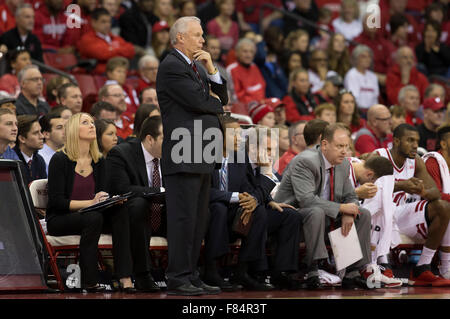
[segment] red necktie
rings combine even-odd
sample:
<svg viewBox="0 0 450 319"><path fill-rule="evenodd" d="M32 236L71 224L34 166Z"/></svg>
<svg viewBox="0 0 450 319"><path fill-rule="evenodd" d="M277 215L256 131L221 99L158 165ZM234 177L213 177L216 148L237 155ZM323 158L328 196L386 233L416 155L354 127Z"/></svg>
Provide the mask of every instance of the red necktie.
<svg viewBox="0 0 450 319"><path fill-rule="evenodd" d="M329 170L330 175L329 177L330 191L330 201L334 202L334 167L329 168ZM331 219L330 224L330 229L331 231L335 229L335 224L333 219Z"/></svg>
<svg viewBox="0 0 450 319"><path fill-rule="evenodd" d="M29 169L31 170L32 163L32 159L30 159L27 164Z"/></svg>
<svg viewBox="0 0 450 319"><path fill-rule="evenodd" d="M330 170L330 176L329 180L330 186L330 201L334 201L334 167L332 167L328 170Z"/></svg>
<svg viewBox="0 0 450 319"><path fill-rule="evenodd" d="M198 79L202 86L203 90L205 90L204 84L199 73L197 68L194 62L193 61L191 65L192 67L192 68L194 71Z"/></svg>
<svg viewBox="0 0 450 319"><path fill-rule="evenodd" d="M159 228L161 223L161 204L156 203L152 203L151 206L151 224L152 232L156 232ZM151 185L155 188L160 189L161 185L159 170L159 162L158 158L154 158L153 161L153 166L152 179L153 185Z"/></svg>

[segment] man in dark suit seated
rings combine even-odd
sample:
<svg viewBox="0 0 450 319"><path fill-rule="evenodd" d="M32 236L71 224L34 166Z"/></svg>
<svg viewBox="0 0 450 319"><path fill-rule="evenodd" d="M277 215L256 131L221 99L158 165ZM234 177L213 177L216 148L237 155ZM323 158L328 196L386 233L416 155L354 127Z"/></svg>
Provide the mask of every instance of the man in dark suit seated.
<svg viewBox="0 0 450 319"><path fill-rule="evenodd" d="M156 219L161 222L162 207L158 204L150 201L143 197L144 194L161 192L161 176L160 169L161 147L163 138L161 117L148 117L142 125L139 139L133 139L128 142L124 142L111 149L107 156L107 161L110 174L110 194L122 194L132 191L136 196L127 201L128 211L136 217L130 219L130 235L133 270L135 277L135 286L137 290L150 291L159 291L150 273L150 259L149 250L151 230L148 224L149 209L152 208L152 223Z"/></svg>
<svg viewBox="0 0 450 319"><path fill-rule="evenodd" d="M346 274L342 281L342 288L367 288L366 273L366 266L371 262L370 241L371 218L369 210L359 207L358 199L349 179L350 164L345 157L348 149L349 133L346 127L340 123L327 125L323 132L320 145L306 150L294 158L288 166L283 175L283 179L274 199L298 207L298 212L302 217L303 230L306 246L306 263L308 267L307 286L311 289L321 288L318 269L318 262L329 257L325 242L326 225L332 222L342 227L342 234L347 237L354 222L361 247L363 258L346 268Z"/></svg>
<svg viewBox="0 0 450 319"><path fill-rule="evenodd" d="M46 167L45 161L42 156L38 154L38 151L43 148L44 142L44 137L41 131L41 127L39 123L38 116L34 115L21 115L17 117L18 123L18 131L16 145L14 149L18 156L25 166L25 181L28 185L34 180L47 178Z"/></svg>

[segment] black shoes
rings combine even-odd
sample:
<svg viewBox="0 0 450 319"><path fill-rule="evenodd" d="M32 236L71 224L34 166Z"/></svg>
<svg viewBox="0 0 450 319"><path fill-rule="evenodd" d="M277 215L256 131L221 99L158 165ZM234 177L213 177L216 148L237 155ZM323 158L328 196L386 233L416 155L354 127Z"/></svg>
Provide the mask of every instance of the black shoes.
<svg viewBox="0 0 450 319"><path fill-rule="evenodd" d="M320 279L318 275L311 275L313 276L308 276L306 280L306 289L313 290L323 289L323 285L321 284Z"/></svg>
<svg viewBox="0 0 450 319"><path fill-rule="evenodd" d="M157 286L150 274L145 274L147 275L140 276L136 276L135 279L134 285L135 289L141 292L157 292L161 291L161 290L158 285Z"/></svg>
<svg viewBox="0 0 450 319"><path fill-rule="evenodd" d="M172 295L189 296L197 296L205 294L205 293L204 289L193 286L195 285L189 284L184 284L182 285L172 289L168 289L167 292L168 295Z"/></svg>
<svg viewBox="0 0 450 319"><path fill-rule="evenodd" d="M219 294L222 292L220 287L215 286L211 286L203 282L202 280L198 279L193 281L192 280L192 285L195 287L203 289L204 293L205 294L210 295Z"/></svg>
<svg viewBox="0 0 450 319"><path fill-rule="evenodd" d="M223 280L218 274L214 274L216 275L205 275L203 279L206 284L218 287L224 292L233 292L237 291L242 290L243 286L239 285L232 284L228 281Z"/></svg>
<svg viewBox="0 0 450 319"><path fill-rule="evenodd" d="M83 292L92 293L97 293L104 292L106 288L103 286L98 284L94 285L96 286L86 287L82 289Z"/></svg>
<svg viewBox="0 0 450 319"><path fill-rule="evenodd" d="M270 291L275 289L276 288L272 285L267 283L261 283L256 280L252 278L246 273L242 274L239 274L234 277L233 281L238 284L242 285L246 290L257 291Z"/></svg>
<svg viewBox="0 0 450 319"><path fill-rule="evenodd" d="M278 288L278 289L297 290L300 288L300 283L298 279L292 278L294 277L290 274L286 272L279 272L274 275L273 280L274 286Z"/></svg>
<svg viewBox="0 0 450 319"><path fill-rule="evenodd" d="M370 289L367 284L367 279L366 279L362 276L360 275L352 278L344 277L342 280L342 288L345 289Z"/></svg>

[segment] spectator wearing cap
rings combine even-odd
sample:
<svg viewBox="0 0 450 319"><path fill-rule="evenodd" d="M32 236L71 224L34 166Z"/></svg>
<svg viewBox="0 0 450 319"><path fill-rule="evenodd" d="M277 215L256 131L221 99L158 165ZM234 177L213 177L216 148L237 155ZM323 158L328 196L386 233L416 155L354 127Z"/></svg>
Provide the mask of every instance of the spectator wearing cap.
<svg viewBox="0 0 450 319"><path fill-rule="evenodd" d="M140 0L134 5L119 17L120 35L124 40L133 44L137 55L140 56L144 55L151 46L152 42L152 26L160 19L153 14L153 1Z"/></svg>
<svg viewBox="0 0 450 319"><path fill-rule="evenodd" d="M438 148L438 136L437 131L440 126L444 123L445 118L445 114L446 108L443 102L440 98L436 97L436 98L426 98L423 104L424 112L424 119L423 123L418 126L419 133L420 137L419 146L429 151L436 151Z"/></svg>
<svg viewBox="0 0 450 319"><path fill-rule="evenodd" d="M16 99L12 97L6 96L2 96L4 97L0 97L0 109L6 109L11 110L15 115L16 113L16 107L14 103L15 103Z"/></svg>
<svg viewBox="0 0 450 319"><path fill-rule="evenodd" d="M339 89L342 87L343 83L342 77L336 74L337 75L328 76L325 80L324 84L321 90L317 91L314 95L314 98L317 105L325 103L333 103L333 101L337 96L339 92Z"/></svg>
<svg viewBox="0 0 450 319"><path fill-rule="evenodd" d="M347 90L352 92L356 99L358 107L366 113L369 107L378 103L379 89L378 79L375 73L370 70L373 60L373 52L367 45L358 45L352 52L352 60L353 68L350 69L345 76L344 81L344 85Z"/></svg>
<svg viewBox="0 0 450 319"><path fill-rule="evenodd" d="M275 97L270 97L272 98L266 98L263 102L270 106L274 109L275 119L276 126L277 125L285 125L286 123L286 118L285 105L279 98Z"/></svg>
<svg viewBox="0 0 450 319"><path fill-rule="evenodd" d="M256 45L252 40L245 38L240 40L236 46L236 52L237 62L232 63L227 67L227 71L232 79L236 97L239 102L246 104L253 101L261 101L267 96L265 95L266 89L266 83L258 67L253 62L256 52Z"/></svg>
<svg viewBox="0 0 450 319"><path fill-rule="evenodd" d="M275 117L274 110L271 105L270 107L268 104L262 104L252 103L249 107L249 114L252 119L252 122L259 125L266 126L272 129L275 125Z"/></svg>
<svg viewBox="0 0 450 319"><path fill-rule="evenodd" d="M111 17L108 11L103 8L96 8L91 15L91 24L93 29L83 35L78 43L78 49L82 58L95 59L97 60L97 64L94 73L99 74L104 74L106 67L106 63L111 57L120 56L130 59L134 57L135 51L133 44L124 40L124 39L111 33Z"/></svg>
<svg viewBox="0 0 450 319"><path fill-rule="evenodd" d="M148 50L149 54L154 56L161 61L167 52L170 48L169 29L170 29L169 24L165 21L158 21L153 25L152 32L152 42L151 40L152 46Z"/></svg>
<svg viewBox="0 0 450 319"><path fill-rule="evenodd" d="M289 94L284 97L283 101L286 105L286 118L289 123L293 123L302 120L310 120L314 118L314 110L316 106L316 103L310 90L309 76L308 71L302 68L299 68L292 71L289 77Z"/></svg>
<svg viewBox="0 0 450 319"><path fill-rule="evenodd" d="M36 35L32 33L34 25L35 15L33 7L27 3L19 5L19 6L15 13L16 19L16 27L2 34L0 38L0 44L5 44L9 51L13 50L19 47L24 47L30 54L33 59L43 62L43 54L40 40Z"/></svg>

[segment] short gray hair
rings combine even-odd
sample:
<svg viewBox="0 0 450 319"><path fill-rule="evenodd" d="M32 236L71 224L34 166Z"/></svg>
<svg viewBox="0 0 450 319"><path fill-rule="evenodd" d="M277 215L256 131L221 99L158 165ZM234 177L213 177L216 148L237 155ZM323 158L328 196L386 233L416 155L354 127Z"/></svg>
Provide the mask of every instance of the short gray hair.
<svg viewBox="0 0 450 319"><path fill-rule="evenodd" d="M19 85L24 80L25 74L28 70L32 69L36 69L39 70L38 66L31 64L32 65L28 65L21 69L21 71L19 71L18 76L17 74Z"/></svg>
<svg viewBox="0 0 450 319"><path fill-rule="evenodd" d="M365 52L369 52L373 62L373 52L370 47L369 47L365 45L359 44L354 49L352 53L352 65L355 66L356 66L358 59L361 54Z"/></svg>
<svg viewBox="0 0 450 319"><path fill-rule="evenodd" d="M420 93L416 86L412 85L406 85L399 91L398 96L398 102L400 102L404 100L406 92L410 91L414 91L418 93L420 96Z"/></svg>
<svg viewBox="0 0 450 319"><path fill-rule="evenodd" d="M237 53L243 45L248 44L252 45L255 49L256 51L256 45L253 40L246 38L241 38L237 43L235 49Z"/></svg>
<svg viewBox="0 0 450 319"><path fill-rule="evenodd" d="M16 18L21 14L19 13L23 10L22 9L28 8L33 10L34 12L34 8L28 3L24 3L20 5L19 5L16 10L15 13L15 18Z"/></svg>
<svg viewBox="0 0 450 319"><path fill-rule="evenodd" d="M182 17L176 20L175 22L170 29L169 34L171 44L174 45L177 43L177 35L180 33L186 33L189 22L197 22L201 25L201 21L198 17L192 16L188 16L186 17Z"/></svg>
<svg viewBox="0 0 450 319"><path fill-rule="evenodd" d="M159 65L159 60L155 57L151 55L145 55L141 57L138 62L138 69L140 70L149 62L157 62Z"/></svg>

